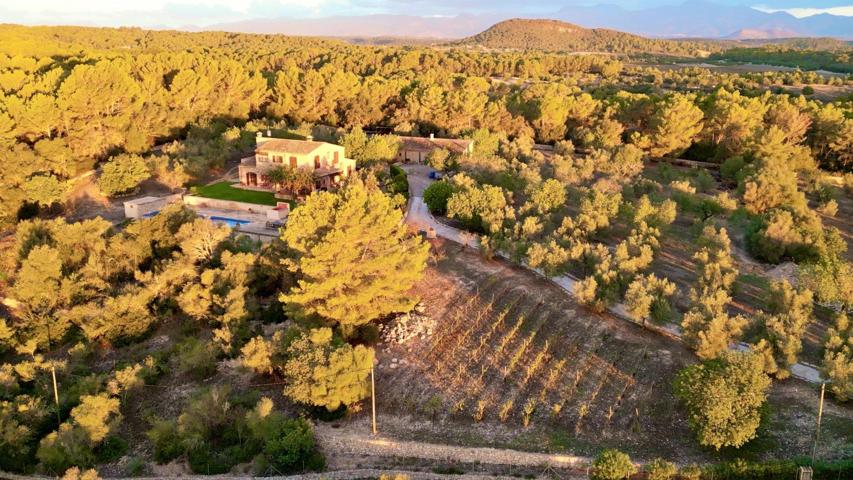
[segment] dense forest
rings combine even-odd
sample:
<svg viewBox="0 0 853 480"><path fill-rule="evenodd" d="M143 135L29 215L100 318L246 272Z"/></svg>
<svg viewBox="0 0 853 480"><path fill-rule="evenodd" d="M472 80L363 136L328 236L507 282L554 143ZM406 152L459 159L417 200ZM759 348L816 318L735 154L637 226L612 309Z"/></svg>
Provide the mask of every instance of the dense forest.
<svg viewBox="0 0 853 480"><path fill-rule="evenodd" d="M624 435L607 439L648 443L649 432L634 428L662 420L646 412L662 410L696 438L678 437L672 450L708 460L732 453L789 420L767 408L773 386L792 376L808 341L821 344L809 352L832 383L827 390L839 404L853 397L853 330L847 317L853 292L847 197L853 189L853 103L849 94L853 79L808 72L719 73L698 66L664 70L613 56L415 46L363 46L322 39L262 35L0 25L0 226L4 231L0 278L0 469L56 475L134 457L111 472L131 476L178 459L193 473L283 474L324 468L310 419L335 419L360 413L381 340L379 324L418 311L413 288L429 272L449 285L498 256L551 277L574 274L571 312L555 311L526 291L500 312L497 303L516 298L507 286L469 322L484 294L467 292L441 333L421 343L435 346L425 372L394 380L411 392L449 387L417 404L402 392L389 391L386 407L470 430L486 417L552 426L563 438L591 415ZM91 215L76 223L65 216L70 192L92 172L97 193L108 204L152 177L170 190L201 184L228 170L266 129L286 137L323 139L343 145L360 170L337 191L316 192L298 200L279 236L264 246L177 203L139 221L113 222ZM450 178L425 187L422 202L465 242L451 247L425 241L404 222L408 174L393 162L402 134L474 139L466 156L435 149L425 162ZM597 32L572 48L621 49L688 54L695 46ZM457 396L475 358L486 359L471 384L493 370L501 385L517 385L509 400ZM592 468L622 478L637 471L627 455L604 449ZM540 339L535 328L589 316L595 327ZM721 470L681 469L684 478L719 478L718 471L754 468L741 462ZM799 269L794 284L764 274L782 262ZM638 404L617 422L610 422L621 404L648 393L653 408ZM568 397L545 403L542 383L572 387ZM484 340L454 331L494 317ZM633 331L599 315L620 304ZM818 99L806 90L819 86L841 90L837 97ZM280 182L311 184L311 178L280 170ZM490 273L468 282L486 291L498 280ZM789 454L783 444L767 447L757 459ZM620 351L622 337L638 337L646 346ZM386 379L410 367L387 358ZM830 410L842 440L851 423ZM659 457L652 464L672 477L677 467ZM666 363L666 377L642 368ZM590 395L584 403L567 403L586 388ZM596 338L593 351L582 348L587 333ZM806 333L819 313L822 331ZM479 246L478 255L467 256L468 239ZM822 472L850 471L842 462ZM401 345L394 355L419 354ZM747 351L729 350L738 341L748 345ZM667 327L666 339L650 334ZM753 467L770 476L774 467ZM834 456L846 446L830 444Z"/></svg>
<svg viewBox="0 0 853 480"><path fill-rule="evenodd" d="M367 47L323 40L242 34L157 32L134 29L36 28L4 26L0 34L0 113L0 133L3 189L0 216L6 224L15 219L24 203L48 205L61 198L66 181L118 152L145 153L154 145L187 136L189 126L216 125L206 140L198 129L190 130L190 139L221 142L225 127L263 116L295 122L321 123L347 129L357 126L392 126L398 133L460 135L482 128L546 142L570 138L581 146L606 146L654 128L639 112L652 111L669 91L700 89L704 92L692 100L712 117L699 139L705 147L688 151L698 159L733 153L718 142L726 128L732 110L717 108L715 88L743 91L749 95L722 101L745 108L756 101L765 106L771 98L757 95L769 83L802 81L805 74L788 74L783 78L713 74L701 69L665 72L624 67L620 61L606 57L512 52L493 53L401 47ZM799 100L795 109L810 118L806 138L822 165L849 169L849 124L849 106ZM206 170L204 146L184 144L165 161L193 174ZM841 81L809 74L814 81ZM750 126L743 125L736 130L748 136ZM635 95L617 89L637 90Z"/></svg>
<svg viewBox="0 0 853 480"><path fill-rule="evenodd" d="M850 56L853 49L849 47L835 51L805 49L801 50L774 47L752 48L734 48L713 54L710 59L785 66L807 70L823 70L844 73L853 73L853 61Z"/></svg>

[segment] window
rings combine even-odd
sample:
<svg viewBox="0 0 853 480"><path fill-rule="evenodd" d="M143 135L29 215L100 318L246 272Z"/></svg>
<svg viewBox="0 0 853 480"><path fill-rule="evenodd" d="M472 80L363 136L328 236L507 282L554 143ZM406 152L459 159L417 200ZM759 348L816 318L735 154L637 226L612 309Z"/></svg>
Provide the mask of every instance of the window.
<svg viewBox="0 0 853 480"><path fill-rule="evenodd" d="M349 176L352 172L352 168L353 167L349 166L347 168L347 176Z"/></svg>
<svg viewBox="0 0 853 480"><path fill-rule="evenodd" d="M279 164L283 163L283 157L279 155L276 155L272 157L272 159L273 163L277 163Z"/></svg>
<svg viewBox="0 0 853 480"><path fill-rule="evenodd" d="M333 154L333 165L337 165L339 160L339 153L338 151L334 151Z"/></svg>
<svg viewBox="0 0 853 480"><path fill-rule="evenodd" d="M289 161L290 167L293 168L297 168L297 158L294 156L290 156Z"/></svg>
<svg viewBox="0 0 853 480"><path fill-rule="evenodd" d="M314 160L314 167L315 169L319 169L320 167L320 159L319 155L315 155Z"/></svg>

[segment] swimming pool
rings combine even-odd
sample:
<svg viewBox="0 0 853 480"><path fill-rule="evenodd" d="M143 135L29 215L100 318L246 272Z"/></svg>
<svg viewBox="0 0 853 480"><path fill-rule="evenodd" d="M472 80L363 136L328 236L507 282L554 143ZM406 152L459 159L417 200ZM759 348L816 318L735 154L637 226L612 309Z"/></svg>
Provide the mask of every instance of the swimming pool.
<svg viewBox="0 0 853 480"><path fill-rule="evenodd" d="M252 222L248 220L236 219L227 217L217 216L210 216L209 219L214 222L218 223L225 224L233 228L242 225L246 225Z"/></svg>

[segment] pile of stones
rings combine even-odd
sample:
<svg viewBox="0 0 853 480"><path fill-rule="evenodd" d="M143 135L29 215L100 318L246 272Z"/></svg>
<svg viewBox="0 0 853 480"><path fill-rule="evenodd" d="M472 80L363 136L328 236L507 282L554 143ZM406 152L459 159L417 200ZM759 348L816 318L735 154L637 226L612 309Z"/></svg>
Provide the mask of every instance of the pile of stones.
<svg viewBox="0 0 853 480"><path fill-rule="evenodd" d="M432 335L435 324L435 320L424 314L424 310L421 305L417 305L413 311L399 316L388 324L380 325L379 329L382 340L388 344L402 344L414 339L419 339L424 340Z"/></svg>

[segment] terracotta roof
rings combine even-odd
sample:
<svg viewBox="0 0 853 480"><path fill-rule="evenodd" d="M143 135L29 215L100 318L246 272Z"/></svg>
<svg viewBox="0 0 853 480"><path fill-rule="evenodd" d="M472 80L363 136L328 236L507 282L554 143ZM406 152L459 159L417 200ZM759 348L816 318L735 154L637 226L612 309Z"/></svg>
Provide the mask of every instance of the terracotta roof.
<svg viewBox="0 0 853 480"><path fill-rule="evenodd" d="M290 153L300 155L309 154L324 144L324 142L283 139L268 140L257 146L256 152L263 153L271 152Z"/></svg>
<svg viewBox="0 0 853 480"><path fill-rule="evenodd" d="M408 151L414 151L429 152L437 148L442 148L446 149L452 153L464 153L473 142L473 140L434 138L432 139L424 137L400 137L401 141L401 150Z"/></svg>

